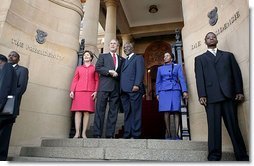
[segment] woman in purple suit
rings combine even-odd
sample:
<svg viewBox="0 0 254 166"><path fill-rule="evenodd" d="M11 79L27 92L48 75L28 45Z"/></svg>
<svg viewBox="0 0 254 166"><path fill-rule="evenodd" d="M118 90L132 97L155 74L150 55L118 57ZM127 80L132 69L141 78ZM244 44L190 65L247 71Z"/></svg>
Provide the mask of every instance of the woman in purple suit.
<svg viewBox="0 0 254 166"><path fill-rule="evenodd" d="M156 92L157 98L159 102L159 112L164 112L164 117L166 129L165 139L171 139L176 140L180 139L178 135L180 121L181 99L181 95L185 99L189 98L188 97L187 88L185 79L181 65L173 63L173 55L167 52L164 55L164 60L165 64L162 66L158 68L156 82ZM173 120L172 122L170 121Z"/></svg>

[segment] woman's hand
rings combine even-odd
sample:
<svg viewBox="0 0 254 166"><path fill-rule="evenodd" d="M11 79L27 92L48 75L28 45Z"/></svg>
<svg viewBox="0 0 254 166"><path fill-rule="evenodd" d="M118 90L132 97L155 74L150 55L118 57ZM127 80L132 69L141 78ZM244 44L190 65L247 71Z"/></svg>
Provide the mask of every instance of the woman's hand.
<svg viewBox="0 0 254 166"><path fill-rule="evenodd" d="M187 92L183 92L183 98L186 105L188 104L188 99L189 97Z"/></svg>
<svg viewBox="0 0 254 166"><path fill-rule="evenodd" d="M183 92L183 97L184 99L188 99L189 97L187 92Z"/></svg>
<svg viewBox="0 0 254 166"><path fill-rule="evenodd" d="M93 99L94 100L95 100L97 96L97 92L95 92L91 95Z"/></svg>
<svg viewBox="0 0 254 166"><path fill-rule="evenodd" d="M70 96L73 100L74 96L74 92L72 90L70 93Z"/></svg>

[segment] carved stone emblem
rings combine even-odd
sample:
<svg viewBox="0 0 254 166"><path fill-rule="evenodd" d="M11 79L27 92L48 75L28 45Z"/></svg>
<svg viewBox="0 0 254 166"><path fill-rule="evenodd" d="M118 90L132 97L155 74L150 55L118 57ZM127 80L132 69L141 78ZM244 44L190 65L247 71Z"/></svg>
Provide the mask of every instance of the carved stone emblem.
<svg viewBox="0 0 254 166"><path fill-rule="evenodd" d="M214 9L209 12L207 16L209 17L209 23L212 27L213 26L217 23L218 19L218 12L217 14L218 9L216 6Z"/></svg>
<svg viewBox="0 0 254 166"><path fill-rule="evenodd" d="M48 33L41 30L37 29L36 31L37 33L36 37L36 41L40 44L43 44L44 43L46 39L45 39L48 34L46 34Z"/></svg>

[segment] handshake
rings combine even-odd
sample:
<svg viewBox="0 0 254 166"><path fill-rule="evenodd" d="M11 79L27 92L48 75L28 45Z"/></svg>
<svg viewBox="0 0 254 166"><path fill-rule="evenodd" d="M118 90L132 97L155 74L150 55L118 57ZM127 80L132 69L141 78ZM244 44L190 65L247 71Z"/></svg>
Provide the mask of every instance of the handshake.
<svg viewBox="0 0 254 166"><path fill-rule="evenodd" d="M114 70L109 70L109 74L113 77L117 77L118 75L118 73Z"/></svg>

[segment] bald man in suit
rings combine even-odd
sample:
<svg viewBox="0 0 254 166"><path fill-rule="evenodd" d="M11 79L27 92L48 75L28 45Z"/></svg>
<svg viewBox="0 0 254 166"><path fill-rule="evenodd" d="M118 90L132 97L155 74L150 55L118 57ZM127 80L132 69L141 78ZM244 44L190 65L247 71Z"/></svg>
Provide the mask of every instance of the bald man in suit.
<svg viewBox="0 0 254 166"><path fill-rule="evenodd" d="M128 139L130 138L139 139L141 136L142 113L142 97L145 91L143 82L145 69L144 60L143 56L135 54L134 51L133 45L130 43L126 43L124 46L124 51L127 56L127 57L122 67L121 72L120 86L121 88L121 100L124 112L124 138Z"/></svg>

